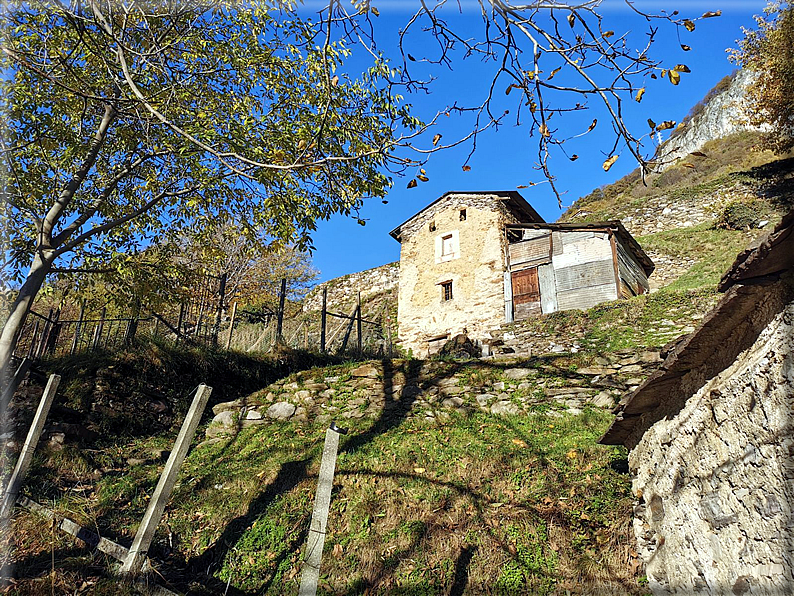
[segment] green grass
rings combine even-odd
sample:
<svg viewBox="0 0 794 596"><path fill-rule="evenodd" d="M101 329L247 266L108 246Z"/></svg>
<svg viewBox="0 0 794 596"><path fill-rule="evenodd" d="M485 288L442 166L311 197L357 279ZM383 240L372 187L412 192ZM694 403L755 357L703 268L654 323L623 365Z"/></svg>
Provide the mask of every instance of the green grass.
<svg viewBox="0 0 794 596"><path fill-rule="evenodd" d="M696 261L692 267L665 289L669 291L697 289L707 287L715 288L721 277L731 266L739 253L752 241L752 235L742 231L717 229L709 222L693 227L668 230L636 238L645 250L657 251L676 257L689 257Z"/></svg>

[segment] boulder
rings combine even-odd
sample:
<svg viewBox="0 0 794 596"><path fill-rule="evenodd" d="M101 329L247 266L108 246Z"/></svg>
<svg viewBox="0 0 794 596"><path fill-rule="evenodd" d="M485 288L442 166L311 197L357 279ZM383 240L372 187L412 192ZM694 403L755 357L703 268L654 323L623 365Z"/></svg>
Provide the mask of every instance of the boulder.
<svg viewBox="0 0 794 596"><path fill-rule="evenodd" d="M232 401L219 403L212 407L212 412L216 415L226 411L238 411L244 406L240 399Z"/></svg>
<svg viewBox="0 0 794 596"><path fill-rule="evenodd" d="M492 414L499 415L515 415L520 413L520 408L515 404L509 401L504 400L496 403L491 406L490 411Z"/></svg>
<svg viewBox="0 0 794 596"><path fill-rule="evenodd" d="M504 371L503 375L506 379L513 380L519 380L524 379L531 375L533 371L531 369L521 368L512 368Z"/></svg>
<svg viewBox="0 0 794 596"><path fill-rule="evenodd" d="M269 418L280 420L287 420L296 412L296 406L288 402L276 402L267 409L266 414Z"/></svg>
<svg viewBox="0 0 794 596"><path fill-rule="evenodd" d="M442 347L439 353L440 356L447 356L455 358L467 359L480 357L481 353L480 348L474 344L466 334L459 334L446 342Z"/></svg>
<svg viewBox="0 0 794 596"><path fill-rule="evenodd" d="M351 377L361 377L377 379L379 375L379 369L374 365L370 363L366 363L350 371Z"/></svg>

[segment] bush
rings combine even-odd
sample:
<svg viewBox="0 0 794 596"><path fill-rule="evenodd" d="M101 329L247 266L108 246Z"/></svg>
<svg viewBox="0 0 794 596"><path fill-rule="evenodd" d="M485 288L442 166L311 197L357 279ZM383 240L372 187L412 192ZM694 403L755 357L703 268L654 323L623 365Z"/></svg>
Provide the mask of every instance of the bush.
<svg viewBox="0 0 794 596"><path fill-rule="evenodd" d="M755 199L743 201L736 200L729 202L723 209L717 221L717 227L722 229L735 230L744 230L758 227L759 222L769 217L769 206L766 202Z"/></svg>

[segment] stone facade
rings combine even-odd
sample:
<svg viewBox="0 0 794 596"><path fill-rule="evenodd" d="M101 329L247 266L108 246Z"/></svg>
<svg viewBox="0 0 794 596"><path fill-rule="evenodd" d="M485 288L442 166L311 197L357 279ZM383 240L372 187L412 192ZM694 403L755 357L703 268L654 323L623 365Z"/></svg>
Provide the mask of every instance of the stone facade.
<svg viewBox="0 0 794 596"><path fill-rule="evenodd" d="M630 466L635 473L633 489L640 502L635 510L634 529L642 559L646 562L648 580L654 594L791 594L794 587L793 561L794 451L794 302L790 303L770 321L753 345L742 353L732 365L702 386L675 415L661 419L645 432L630 456Z"/></svg>
<svg viewBox="0 0 794 596"><path fill-rule="evenodd" d="M505 320L504 281L506 243L504 225L518 221L496 196L460 193L448 195L404 224L400 229L401 255L398 319L400 340L403 347L422 358L434 349L428 339L466 332L473 339L483 338L490 329L498 328ZM444 284L451 282L451 297L445 295Z"/></svg>

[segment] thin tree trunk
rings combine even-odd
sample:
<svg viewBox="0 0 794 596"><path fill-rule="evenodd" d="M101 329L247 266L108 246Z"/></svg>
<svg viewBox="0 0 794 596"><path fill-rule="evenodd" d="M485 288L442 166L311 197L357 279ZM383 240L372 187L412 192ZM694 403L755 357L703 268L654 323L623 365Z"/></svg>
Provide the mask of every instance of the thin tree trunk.
<svg viewBox="0 0 794 596"><path fill-rule="evenodd" d="M0 334L0 380L7 377L8 366L25 319L32 305L34 299L41 287L52 265L49 261L42 259L41 254L36 254L27 277L20 289L17 297L13 304L9 315Z"/></svg>

